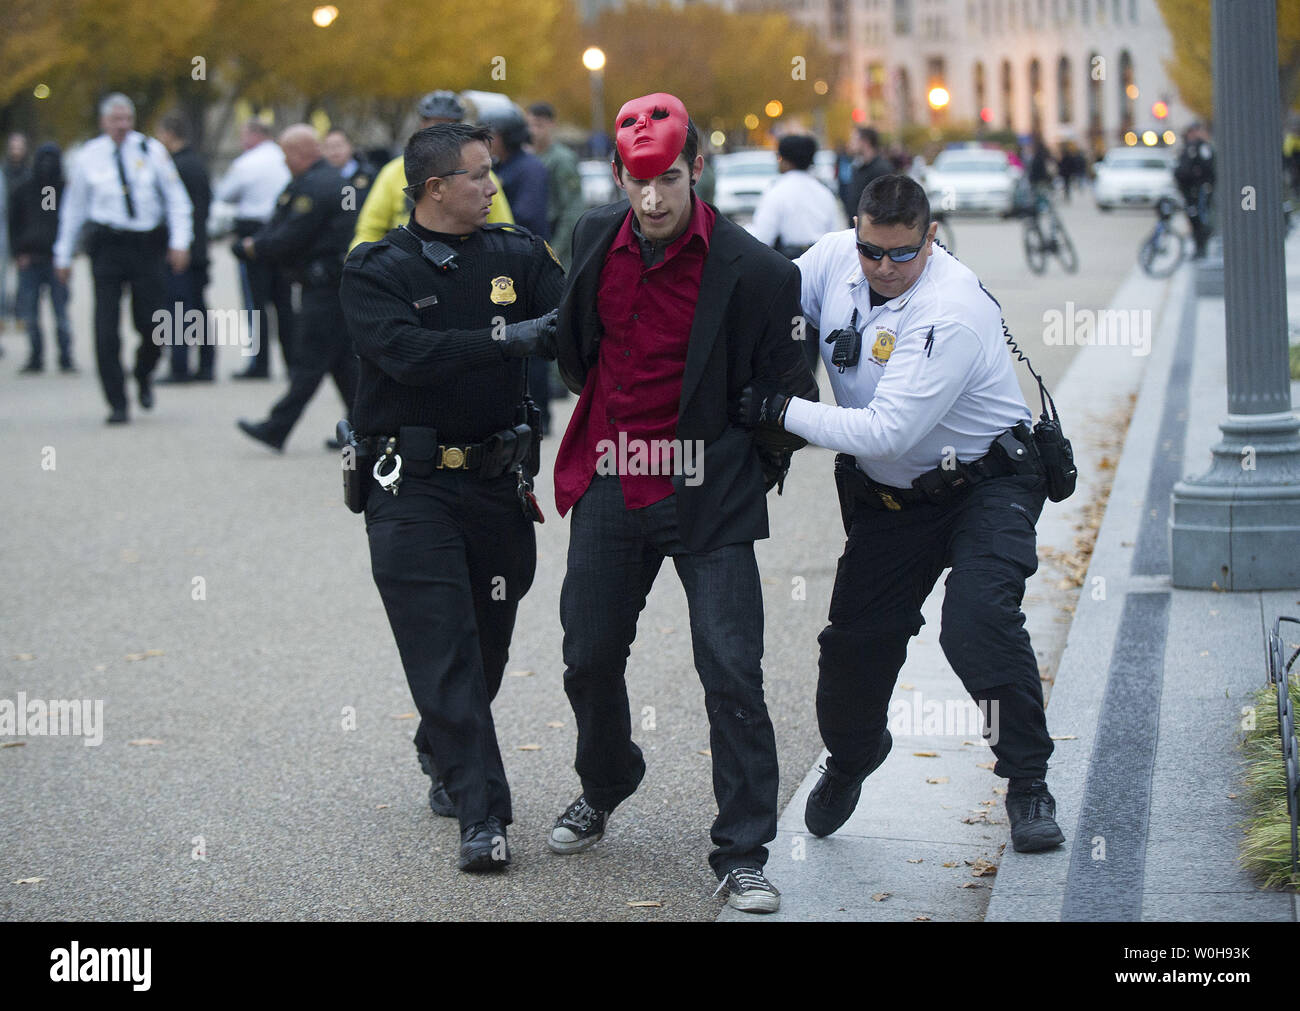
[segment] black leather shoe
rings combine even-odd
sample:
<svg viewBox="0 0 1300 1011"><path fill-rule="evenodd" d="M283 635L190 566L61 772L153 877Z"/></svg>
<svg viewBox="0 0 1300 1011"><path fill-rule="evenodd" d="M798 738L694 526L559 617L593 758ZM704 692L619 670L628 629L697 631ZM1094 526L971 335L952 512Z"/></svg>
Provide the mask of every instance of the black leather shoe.
<svg viewBox="0 0 1300 1011"><path fill-rule="evenodd" d="M511 861L504 827L496 817L490 816L484 821L470 826L462 832L462 840L458 867L463 871L478 872L504 869Z"/></svg>
<svg viewBox="0 0 1300 1011"><path fill-rule="evenodd" d="M19 370L19 374L38 374L44 371L43 363L29 361L23 368Z"/></svg>
<svg viewBox="0 0 1300 1011"><path fill-rule="evenodd" d="M270 378L268 371L260 371L253 369L249 369L242 372L234 373L231 378L238 380L257 380L255 379L265 380Z"/></svg>
<svg viewBox="0 0 1300 1011"><path fill-rule="evenodd" d="M168 374L157 379L156 382L161 385L185 384L192 381L192 377L187 374L182 375Z"/></svg>
<svg viewBox="0 0 1300 1011"><path fill-rule="evenodd" d="M863 780L882 764L892 747L892 736L887 728L881 734L879 753L873 763L856 776L845 775L835 764L833 756L828 758L821 777L809 795L805 810L805 825L814 836L823 837L831 834L840 828L853 812L859 799Z"/></svg>
<svg viewBox="0 0 1300 1011"><path fill-rule="evenodd" d="M283 441L274 439L268 432L266 424L250 422L245 419L238 419L237 425L239 429L252 438L264 444L277 452L283 452Z"/></svg>
<svg viewBox="0 0 1300 1011"><path fill-rule="evenodd" d="M114 409L106 419L106 424L123 424L129 421L128 412L124 409Z"/></svg>
<svg viewBox="0 0 1300 1011"><path fill-rule="evenodd" d="M456 817L455 807L441 780L435 780L430 787L428 796L429 806L434 814L441 817Z"/></svg>
<svg viewBox="0 0 1300 1011"><path fill-rule="evenodd" d="M200 371L193 376L193 382L206 382L208 383L215 382L215 376L213 372L209 371L206 372Z"/></svg>
<svg viewBox="0 0 1300 1011"><path fill-rule="evenodd" d="M1009 781L1006 803L1009 818L1013 848L1018 852L1035 852L1054 848L1064 842L1064 836L1055 820L1055 802L1044 781L1040 779L1013 779Z"/></svg>
<svg viewBox="0 0 1300 1011"><path fill-rule="evenodd" d="M137 381L139 386L138 395L138 399L141 407L146 410L151 410L154 405L154 400L152 386L152 379L149 377L139 377Z"/></svg>

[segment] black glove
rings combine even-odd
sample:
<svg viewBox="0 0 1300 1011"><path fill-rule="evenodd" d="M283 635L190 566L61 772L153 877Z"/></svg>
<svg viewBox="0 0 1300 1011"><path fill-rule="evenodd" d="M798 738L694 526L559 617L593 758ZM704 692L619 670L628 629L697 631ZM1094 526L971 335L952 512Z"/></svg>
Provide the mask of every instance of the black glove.
<svg viewBox="0 0 1300 1011"><path fill-rule="evenodd" d="M777 390L770 384L758 382L745 387L738 398L729 405L729 417L735 423L748 428L762 427L775 428L782 428L786 408L791 398L789 394Z"/></svg>
<svg viewBox="0 0 1300 1011"><path fill-rule="evenodd" d="M521 358L537 356L552 360L557 357L556 340L558 310L553 310L542 316L531 320L505 325L504 336L501 340L502 352L506 358Z"/></svg>
<svg viewBox="0 0 1300 1011"><path fill-rule="evenodd" d="M765 487L765 491L769 491L775 486L778 491L778 495L782 494L784 479L790 467L793 451L789 450L781 451L774 451L762 446L756 445L755 449L758 455L762 469Z"/></svg>

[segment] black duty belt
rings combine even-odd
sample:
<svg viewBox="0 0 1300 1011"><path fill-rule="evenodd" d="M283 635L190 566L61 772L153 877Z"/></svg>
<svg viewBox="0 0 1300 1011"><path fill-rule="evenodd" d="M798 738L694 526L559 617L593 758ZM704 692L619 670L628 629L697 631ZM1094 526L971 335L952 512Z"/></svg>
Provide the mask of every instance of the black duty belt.
<svg viewBox="0 0 1300 1011"><path fill-rule="evenodd" d="M360 446L377 457L382 456L391 441L396 452L403 454L407 468L413 476L426 476L434 470L454 470L477 471L482 467L488 448L488 443L433 443L433 456L426 460L416 460L409 451L402 448L402 441L396 436L377 436L358 440Z"/></svg>
<svg viewBox="0 0 1300 1011"><path fill-rule="evenodd" d="M895 511L926 504L948 506L963 498L975 485L992 478L1043 473L1032 436L1027 427L1022 424L1001 434L992 444L988 453L976 460L965 463L955 461L953 466L936 468L917 477L910 488L897 488L875 482L857 466L854 457L848 454L838 454L836 460L836 478L842 507L847 507L846 520L854 505L861 504L873 509Z"/></svg>

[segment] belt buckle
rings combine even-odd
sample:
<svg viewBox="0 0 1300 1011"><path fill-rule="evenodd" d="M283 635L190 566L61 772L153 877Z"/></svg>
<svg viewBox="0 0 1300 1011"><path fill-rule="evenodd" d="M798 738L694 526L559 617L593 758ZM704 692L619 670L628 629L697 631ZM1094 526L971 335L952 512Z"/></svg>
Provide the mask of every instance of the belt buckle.
<svg viewBox="0 0 1300 1011"><path fill-rule="evenodd" d="M901 511L902 505L889 493L881 491L877 491L876 493L888 510L893 511Z"/></svg>
<svg viewBox="0 0 1300 1011"><path fill-rule="evenodd" d="M466 454L461 448L454 446L442 446L438 465L438 469L461 469L465 467L466 461Z"/></svg>

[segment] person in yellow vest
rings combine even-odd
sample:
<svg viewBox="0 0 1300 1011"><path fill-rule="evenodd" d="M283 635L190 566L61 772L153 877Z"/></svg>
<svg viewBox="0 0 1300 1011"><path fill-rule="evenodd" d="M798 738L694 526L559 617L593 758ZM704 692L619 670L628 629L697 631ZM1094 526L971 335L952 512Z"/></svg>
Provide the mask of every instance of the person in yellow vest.
<svg viewBox="0 0 1300 1011"><path fill-rule="evenodd" d="M392 229L402 226L409 220L412 206L404 191L408 184L403 157L398 156L383 167L376 176L358 215L356 229L349 250L361 243L378 241ZM437 124L464 121L466 108L452 91L440 90L425 95L416 106L421 129ZM513 224L514 218L499 179L491 172L492 182L497 189L486 222Z"/></svg>

